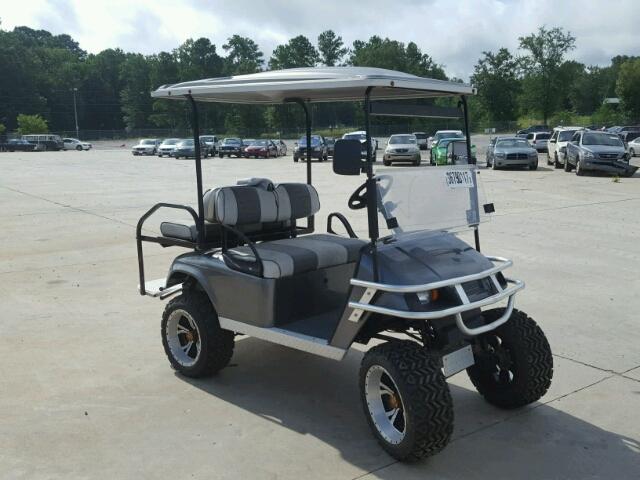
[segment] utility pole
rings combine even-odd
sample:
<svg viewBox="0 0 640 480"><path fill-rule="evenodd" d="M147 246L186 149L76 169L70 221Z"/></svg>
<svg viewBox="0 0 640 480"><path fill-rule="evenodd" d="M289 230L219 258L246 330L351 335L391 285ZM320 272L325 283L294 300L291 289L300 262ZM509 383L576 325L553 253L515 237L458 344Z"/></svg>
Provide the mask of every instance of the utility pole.
<svg viewBox="0 0 640 480"><path fill-rule="evenodd" d="M80 139L79 138L79 130L78 121L77 110L76 97L76 93L78 89L75 86L73 89L74 115L75 117L75 122L76 138Z"/></svg>

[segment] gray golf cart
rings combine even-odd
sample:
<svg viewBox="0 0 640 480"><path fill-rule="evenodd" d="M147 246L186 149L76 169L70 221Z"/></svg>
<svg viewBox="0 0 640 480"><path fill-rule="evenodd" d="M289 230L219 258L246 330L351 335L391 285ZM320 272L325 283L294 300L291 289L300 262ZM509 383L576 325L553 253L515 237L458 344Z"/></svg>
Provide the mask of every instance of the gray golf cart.
<svg viewBox="0 0 640 480"><path fill-rule="evenodd" d="M362 160L359 140L337 140L332 167L337 175L364 175L366 181L347 199L349 208L367 215L368 239L359 238L345 216L337 211L327 217L327 233L313 233L321 199L312 184L312 161L306 161L306 183L280 183L257 178L203 192L199 141L196 146L197 211L188 206L160 202L143 215L136 228L141 294L169 300L161 319L162 341L171 366L186 377L210 376L227 366L232 356L235 336L247 335L339 361L354 343L376 343L364 356L360 372L360 391L367 420L382 447L397 459L411 461L435 454L447 445L453 430L453 403L445 378L465 370L484 399L501 408L516 408L537 401L549 388L553 371L552 354L544 333L529 316L514 308L515 296L525 285L504 275L512 261L480 254L479 226L493 206L482 202L479 186L479 172L473 163L414 169L386 169L374 173L370 147L367 160ZM466 159L471 159L466 96L475 93L471 86L378 69L341 67L283 70L163 86L151 94L155 97L191 102L194 140L199 138L197 101L253 104L297 102L306 113L306 136L310 145L311 127L308 103L328 101L363 101L368 147L371 115L463 118L467 128ZM145 282L142 242L189 248L174 260L166 278ZM158 236L143 235L144 221L160 208L182 209L192 215L193 225L163 222ZM406 99L459 96L459 107L440 107L407 103ZM474 237L474 247L459 239L466 229ZM348 235L334 233L337 221Z"/></svg>

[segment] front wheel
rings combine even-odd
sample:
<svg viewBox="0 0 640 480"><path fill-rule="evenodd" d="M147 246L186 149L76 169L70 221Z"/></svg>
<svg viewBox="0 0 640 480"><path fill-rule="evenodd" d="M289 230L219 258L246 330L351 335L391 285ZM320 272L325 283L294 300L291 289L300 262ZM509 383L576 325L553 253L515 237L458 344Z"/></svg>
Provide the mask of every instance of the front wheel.
<svg viewBox="0 0 640 480"><path fill-rule="evenodd" d="M392 162L387 160L383 160L383 165L386 166L391 166L392 164Z"/></svg>
<svg viewBox="0 0 640 480"><path fill-rule="evenodd" d="M467 369L467 373L479 393L490 403L500 408L509 409L517 408L537 401L548 391L553 375L553 359L550 347L544 333L535 321L522 312L514 309L510 318L506 323L494 330L477 337L473 346L476 363ZM494 322L504 314L504 308L487 310L482 314L486 323Z"/></svg>
<svg viewBox="0 0 640 480"><path fill-rule="evenodd" d="M565 155L564 171L566 172L570 172L571 170L571 166L570 164L568 155Z"/></svg>
<svg viewBox="0 0 640 480"><path fill-rule="evenodd" d="M558 155L556 151L554 154L554 167L555 169L559 169L563 166L559 163Z"/></svg>
<svg viewBox="0 0 640 480"><path fill-rule="evenodd" d="M630 157L635 157L636 154L633 148L631 148L629 152Z"/></svg>
<svg viewBox="0 0 640 480"><path fill-rule="evenodd" d="M438 453L448 444L453 430L453 420L454 416L452 399L444 376L438 363L418 344L410 341L393 341L372 348L364 356L360 370L360 390L365 414L369 424L380 445L394 458L404 461L414 461Z"/></svg>
<svg viewBox="0 0 640 480"><path fill-rule="evenodd" d="M538 166L538 162L535 163L529 166L529 169L533 171L537 170Z"/></svg>
<svg viewBox="0 0 640 480"><path fill-rule="evenodd" d="M82 151L82 146L78 145L76 148L77 151Z"/></svg>
<svg viewBox="0 0 640 480"><path fill-rule="evenodd" d="M580 160L581 159L577 158L576 163L575 172L577 176L583 176L584 174L584 170L580 165Z"/></svg>

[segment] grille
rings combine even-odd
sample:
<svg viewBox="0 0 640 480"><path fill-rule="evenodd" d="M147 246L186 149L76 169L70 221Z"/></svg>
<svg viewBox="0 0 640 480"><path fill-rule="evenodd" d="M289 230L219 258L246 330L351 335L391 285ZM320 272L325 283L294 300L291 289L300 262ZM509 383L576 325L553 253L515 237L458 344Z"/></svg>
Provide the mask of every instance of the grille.
<svg viewBox="0 0 640 480"><path fill-rule="evenodd" d="M507 153L506 159L513 160L524 160L528 159L528 155L524 153L509 153L508 155Z"/></svg>
<svg viewBox="0 0 640 480"><path fill-rule="evenodd" d="M619 158L617 153L600 153L599 156L601 158L610 160Z"/></svg>
<svg viewBox="0 0 640 480"><path fill-rule="evenodd" d="M395 149L395 153L407 153L408 151L408 149L398 148L400 149Z"/></svg>

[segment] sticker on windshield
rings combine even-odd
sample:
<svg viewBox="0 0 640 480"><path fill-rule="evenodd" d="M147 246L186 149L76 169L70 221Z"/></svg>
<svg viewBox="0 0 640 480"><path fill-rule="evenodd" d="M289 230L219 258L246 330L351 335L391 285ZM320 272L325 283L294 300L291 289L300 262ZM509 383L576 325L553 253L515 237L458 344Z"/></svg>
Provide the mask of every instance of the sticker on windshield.
<svg viewBox="0 0 640 480"><path fill-rule="evenodd" d="M469 170L450 170L445 172L446 185L450 188L473 188L474 186L473 176Z"/></svg>

